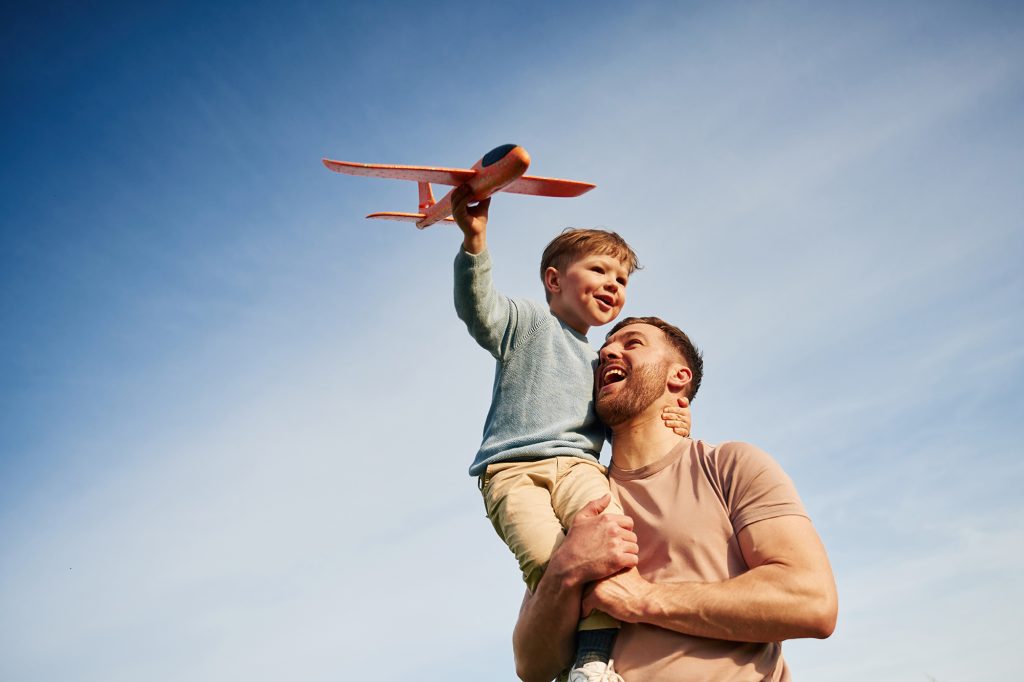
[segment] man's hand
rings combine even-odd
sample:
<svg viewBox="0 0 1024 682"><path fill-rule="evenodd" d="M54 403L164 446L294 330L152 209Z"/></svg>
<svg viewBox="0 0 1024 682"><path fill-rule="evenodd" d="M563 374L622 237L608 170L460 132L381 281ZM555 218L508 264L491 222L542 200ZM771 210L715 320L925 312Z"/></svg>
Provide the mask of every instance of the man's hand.
<svg viewBox="0 0 1024 682"><path fill-rule="evenodd" d="M490 198L485 199L474 206L470 206L472 191L468 185L464 184L453 190L451 198L452 214L456 222L464 234L463 248L469 254L480 254L486 247L486 229L488 217Z"/></svg>
<svg viewBox="0 0 1024 682"><path fill-rule="evenodd" d="M639 549L631 517L615 514L602 514L612 499L610 494L589 503L577 513L565 539L554 551L543 576L532 595L527 589L513 636L513 645L517 674L523 681L549 681L573 661L576 631L584 585L636 566Z"/></svg>
<svg viewBox="0 0 1024 682"><path fill-rule="evenodd" d="M641 576L635 567L594 583L585 593L581 606L581 618L587 616L594 610L600 610L621 621L633 623L639 622L642 609L649 595L651 584Z"/></svg>
<svg viewBox="0 0 1024 682"><path fill-rule="evenodd" d="M688 397L681 397L677 399L678 407L666 407L661 415L666 427L670 428L679 436L686 437L690 436L692 420Z"/></svg>
<svg viewBox="0 0 1024 682"><path fill-rule="evenodd" d="M592 581L601 579L637 565L639 548L636 535L632 532L633 522L629 516L601 513L612 500L609 494L589 503L578 512L564 541L551 558L547 571L557 576L565 586L572 588Z"/></svg>

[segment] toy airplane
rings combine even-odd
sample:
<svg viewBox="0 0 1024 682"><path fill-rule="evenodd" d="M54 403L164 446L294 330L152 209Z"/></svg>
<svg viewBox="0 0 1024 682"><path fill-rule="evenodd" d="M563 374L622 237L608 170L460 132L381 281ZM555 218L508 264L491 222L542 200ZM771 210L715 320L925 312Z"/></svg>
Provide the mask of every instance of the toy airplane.
<svg viewBox="0 0 1024 682"><path fill-rule="evenodd" d="M419 188L419 213L385 212L370 213L367 218L415 222L418 229L422 229L443 220L452 222L451 191L435 202L430 183L459 186L467 182L474 192L471 201L480 201L499 191L554 197L576 197L594 188L594 184L576 181L523 175L530 164L529 154L521 146L506 143L493 149L469 169L459 169L419 166L364 164L323 159L323 163L328 169L344 174L415 181Z"/></svg>

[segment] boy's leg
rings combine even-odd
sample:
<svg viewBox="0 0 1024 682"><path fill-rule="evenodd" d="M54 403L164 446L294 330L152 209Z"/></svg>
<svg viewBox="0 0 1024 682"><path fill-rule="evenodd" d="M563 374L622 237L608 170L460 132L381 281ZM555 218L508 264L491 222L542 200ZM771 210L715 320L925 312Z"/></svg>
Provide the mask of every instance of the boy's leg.
<svg viewBox="0 0 1024 682"><path fill-rule="evenodd" d="M530 590L534 590L553 551L564 539L563 527L553 508L551 492L557 477L557 464L553 458L528 462L501 463L489 466L483 480L482 492L488 516L499 536L516 556L525 581Z"/></svg>
<svg viewBox="0 0 1024 682"><path fill-rule="evenodd" d="M564 528L570 528L576 514L587 504L608 494L610 491L605 468L597 463L579 458L565 457L559 459L560 468L551 497L551 502L556 514ZM621 627L619 621L601 612L596 611L580 621L579 631ZM603 513L622 514L621 506L613 498Z"/></svg>
<svg viewBox="0 0 1024 682"><path fill-rule="evenodd" d="M605 468L596 463L578 458L559 458L560 469L552 494L552 504L559 519L566 528L570 527L575 516L585 505L610 493ZM588 679L587 674L582 672L595 664L598 676L603 669L603 664L609 663L615 638L620 627L619 621L602 612L596 611L580 621L577 643L577 656L573 669L581 671L579 679ZM622 509L613 498L603 513L622 514Z"/></svg>
<svg viewBox="0 0 1024 682"><path fill-rule="evenodd" d="M574 457L556 457L559 468L551 495L551 503L559 519L565 528L569 528L576 514L589 503L610 493L606 468L596 462ZM603 513L623 514L623 510L617 501L613 498Z"/></svg>

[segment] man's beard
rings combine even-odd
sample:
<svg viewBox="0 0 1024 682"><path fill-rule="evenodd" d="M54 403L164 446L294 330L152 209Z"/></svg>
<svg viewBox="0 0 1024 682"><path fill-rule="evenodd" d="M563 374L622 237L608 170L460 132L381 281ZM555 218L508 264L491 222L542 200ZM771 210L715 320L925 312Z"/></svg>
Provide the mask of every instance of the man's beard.
<svg viewBox="0 0 1024 682"><path fill-rule="evenodd" d="M614 426L634 417L642 412L664 393L667 363L649 363L635 368L624 381L629 384L611 395L596 400L595 410L600 419L608 426Z"/></svg>

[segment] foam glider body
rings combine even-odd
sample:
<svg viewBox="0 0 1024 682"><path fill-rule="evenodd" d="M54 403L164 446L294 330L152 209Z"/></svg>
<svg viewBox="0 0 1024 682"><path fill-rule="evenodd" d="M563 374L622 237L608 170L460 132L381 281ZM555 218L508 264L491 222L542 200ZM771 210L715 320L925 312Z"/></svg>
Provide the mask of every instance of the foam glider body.
<svg viewBox="0 0 1024 682"><path fill-rule="evenodd" d="M451 191L435 202L431 183L454 186L468 184L473 191L472 202L480 201L499 191L551 197L576 197L594 188L594 184L576 181L524 175L530 163L530 156L521 146L507 143L491 150L469 169L377 164L365 164L323 159L324 165L332 171L352 175L404 180L417 182L419 191L419 213L385 212L371 213L365 217L371 218L414 222L421 230L442 220L452 222Z"/></svg>

